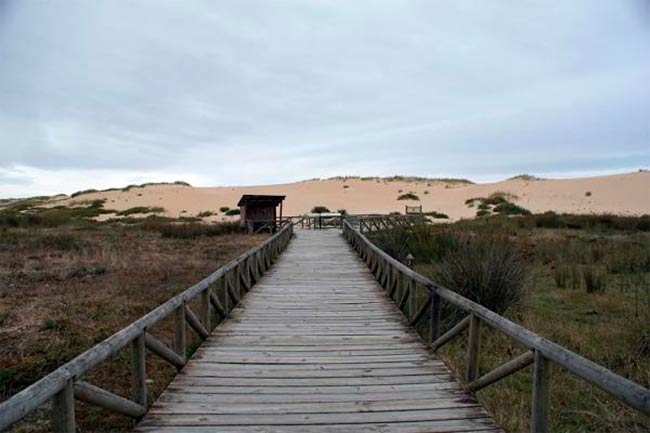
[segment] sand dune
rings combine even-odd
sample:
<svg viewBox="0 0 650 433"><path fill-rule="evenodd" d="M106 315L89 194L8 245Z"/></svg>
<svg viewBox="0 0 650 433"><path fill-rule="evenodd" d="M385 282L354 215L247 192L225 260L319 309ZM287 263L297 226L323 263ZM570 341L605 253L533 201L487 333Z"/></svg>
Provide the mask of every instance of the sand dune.
<svg viewBox="0 0 650 433"><path fill-rule="evenodd" d="M69 205L83 200L106 199L105 208L123 210L138 206L151 206L164 207L167 217L193 216L202 211L217 211L221 206L235 207L242 194L282 194L287 196L284 206L284 215L296 215L309 212L314 205L324 205L332 210L345 209L350 213L386 213L394 211L404 212L405 205L422 205L424 211L439 211L447 214L453 219L473 217L477 209L468 207L464 202L469 198L487 196L494 192L505 192L514 196L513 201L533 212L554 211L572 213L610 213L622 215L650 214L650 172L643 171L626 174L584 178L542 180L512 179L494 183L478 184L451 183L443 181L401 181L345 179L312 180L288 184L236 187L191 187L179 185L154 185L122 191L111 191L91 193L57 202ZM398 195L410 192L416 194L420 200L398 200Z"/></svg>

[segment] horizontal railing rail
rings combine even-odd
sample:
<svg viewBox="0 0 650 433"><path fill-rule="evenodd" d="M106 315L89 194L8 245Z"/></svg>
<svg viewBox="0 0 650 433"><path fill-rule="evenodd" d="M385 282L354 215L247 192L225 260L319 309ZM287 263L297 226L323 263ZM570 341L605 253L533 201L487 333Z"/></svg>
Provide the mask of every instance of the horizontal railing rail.
<svg viewBox="0 0 650 433"><path fill-rule="evenodd" d="M286 224L282 229L261 244L221 267L210 275L127 326L0 404L0 431L5 430L48 401L52 400L52 430L56 432L75 433L74 399L94 404L136 419L140 417L147 411L147 386L145 366L146 348L179 369L183 367L187 361L186 323L203 339L207 338L212 328L210 319L214 310L223 320L229 313L228 305L234 307L239 301L241 296L253 286L271 266L273 262L286 247L293 234L293 224ZM79 377L128 345L132 347L132 397L128 399L80 380ZM175 316L174 343L172 348L148 332L151 327L171 314ZM187 304L199 295L201 299L201 309L197 314ZM224 306L211 287L216 284L224 291L222 299L231 300Z"/></svg>
<svg viewBox="0 0 650 433"><path fill-rule="evenodd" d="M551 361L575 375L608 393L633 408L645 414L650 414L650 390L603 367L543 337L450 290L421 275L387 254L375 245L349 222L345 221L343 225L344 237L356 251L391 298L395 300L401 309L408 305L409 324L414 325L428 314L428 342L434 351L438 349L464 331L469 330L465 371L465 379L470 390L477 391L533 363L533 395L531 430L535 433L547 432L549 428L550 376ZM491 326L526 347L528 351L479 378L480 336L481 322ZM441 300L451 303L467 313L466 317L444 334L440 335L441 313ZM415 293L418 285L428 291L426 300L420 306Z"/></svg>
<svg viewBox="0 0 650 433"><path fill-rule="evenodd" d="M389 229L400 226L419 224L426 221L422 214L410 214L408 215L361 215L352 217L351 224L358 227L360 232L363 233Z"/></svg>

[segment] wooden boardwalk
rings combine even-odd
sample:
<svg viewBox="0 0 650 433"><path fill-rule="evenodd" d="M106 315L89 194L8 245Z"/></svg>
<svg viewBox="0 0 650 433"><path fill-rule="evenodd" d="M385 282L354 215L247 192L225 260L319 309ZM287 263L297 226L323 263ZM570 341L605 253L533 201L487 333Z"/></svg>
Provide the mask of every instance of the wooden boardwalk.
<svg viewBox="0 0 650 433"><path fill-rule="evenodd" d="M470 394L466 393L444 364L426 348L400 312L337 230L299 231L279 260L234 310L228 320L216 329L158 399L135 430L141 432L181 433L218 432L443 432L496 431L498 427Z"/></svg>

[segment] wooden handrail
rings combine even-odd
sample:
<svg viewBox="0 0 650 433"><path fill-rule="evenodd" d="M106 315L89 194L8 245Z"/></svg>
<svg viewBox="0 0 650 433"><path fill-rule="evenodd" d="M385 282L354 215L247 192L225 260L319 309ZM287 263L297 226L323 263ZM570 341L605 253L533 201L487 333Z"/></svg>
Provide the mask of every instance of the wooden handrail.
<svg viewBox="0 0 650 433"><path fill-rule="evenodd" d="M169 359L162 354L167 351L158 345L154 350L164 359L177 366L185 356L185 346L184 325L178 318L185 320L205 338L211 329L210 323L202 323L200 318L187 307L187 303L200 295L209 294L203 297L206 310L217 305L221 308L220 314L225 315L227 312L212 293L210 286L226 277L231 271L235 272L238 282L242 273L247 274L254 273L259 277L286 247L293 234L293 224L287 224L282 229L258 246L251 249L217 270L204 279L167 301L136 321L125 327L0 404L0 431L5 430L48 401L54 399L54 431L74 431L74 402L71 396L79 377L137 339L145 340L144 336L147 330L169 315L176 314L177 320L176 333L182 344L174 345L180 357ZM149 339L150 348L153 340Z"/></svg>
<svg viewBox="0 0 650 433"><path fill-rule="evenodd" d="M441 298L470 314L462 323L463 328L468 327L470 319L488 324L534 352L535 375L533 395L533 433L548 431L548 386L549 368L548 361L552 361L575 375L601 389L635 409L646 414L650 414L650 390L603 367L555 343L440 285L409 268L383 251L346 220L343 225L343 235L377 277L394 270L428 290L431 309L429 320L430 330L438 326L439 306L435 297ZM477 345L469 351L468 366L470 381L484 381L475 377L479 349ZM435 349L452 337L458 334L459 329L455 329L434 341L433 348ZM519 365L514 363L498 373L518 371L511 365ZM472 338L478 343L477 327ZM424 308L419 308L416 314L421 315ZM438 333L436 329L430 336ZM403 305L403 300L398 302Z"/></svg>

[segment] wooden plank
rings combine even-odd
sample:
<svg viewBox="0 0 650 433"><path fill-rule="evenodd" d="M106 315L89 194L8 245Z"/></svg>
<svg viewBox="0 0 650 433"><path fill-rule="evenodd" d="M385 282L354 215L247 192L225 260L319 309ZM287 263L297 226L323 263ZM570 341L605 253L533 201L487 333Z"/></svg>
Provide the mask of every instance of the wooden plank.
<svg viewBox="0 0 650 433"><path fill-rule="evenodd" d="M291 431L342 431L408 431L407 426L413 431L490 431L498 428L472 396L466 392L444 364L423 343L388 295L403 292L391 267L383 263L377 279L389 285L389 294L383 290L337 232L313 231L300 233L275 264L230 313L229 320L212 332L205 343L166 389L138 427L139 431L175 430L209 428L213 431L245 431L249 427L262 431L281 431L286 427ZM268 265L268 257L258 257L252 268ZM414 315L421 316L430 311L426 302Z"/></svg>
<svg viewBox="0 0 650 433"><path fill-rule="evenodd" d="M272 432L277 433L338 433L342 432L371 433L395 431L402 433L482 432L492 431L490 432L501 431L494 427L492 420L488 418L476 418L467 420L454 420L389 423L369 423L314 425L274 425ZM214 427L194 425L190 426L141 426L136 429L137 432L178 433L215 433ZM228 426L226 430L229 433L259 433L265 431L265 426L256 426Z"/></svg>

